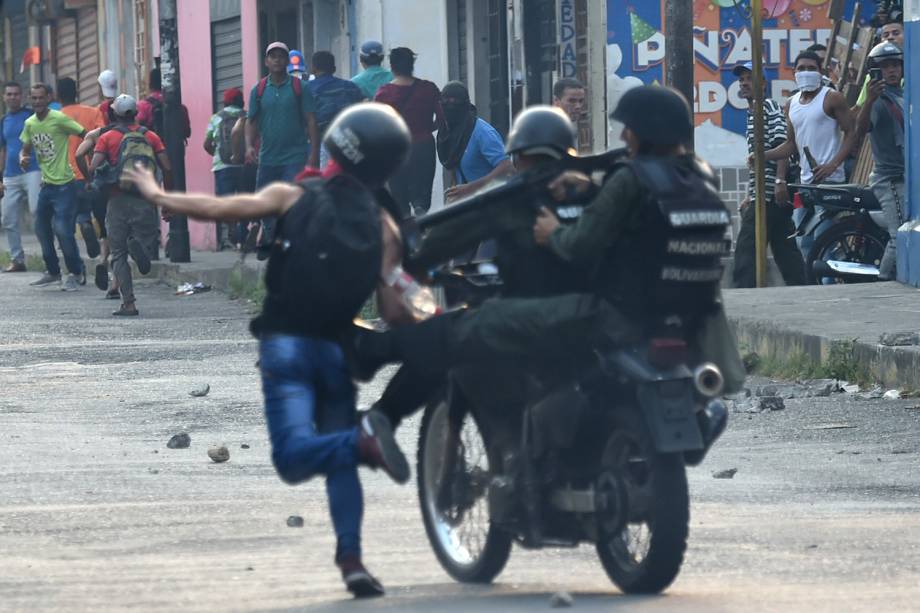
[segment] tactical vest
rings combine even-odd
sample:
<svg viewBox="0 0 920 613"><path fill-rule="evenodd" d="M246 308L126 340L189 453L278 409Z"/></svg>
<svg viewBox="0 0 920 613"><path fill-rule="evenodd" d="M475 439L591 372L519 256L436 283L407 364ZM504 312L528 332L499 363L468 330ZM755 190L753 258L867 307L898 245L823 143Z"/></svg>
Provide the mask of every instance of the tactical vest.
<svg viewBox="0 0 920 613"><path fill-rule="evenodd" d="M692 156L676 157L641 156L623 163L637 177L643 192L638 228L625 234L608 255L604 268L614 270L613 283L608 289L626 312L643 318L676 316L690 317L710 312L716 305L723 269L721 259L730 253L731 241L725 237L731 218L717 191L718 182L706 163Z"/></svg>

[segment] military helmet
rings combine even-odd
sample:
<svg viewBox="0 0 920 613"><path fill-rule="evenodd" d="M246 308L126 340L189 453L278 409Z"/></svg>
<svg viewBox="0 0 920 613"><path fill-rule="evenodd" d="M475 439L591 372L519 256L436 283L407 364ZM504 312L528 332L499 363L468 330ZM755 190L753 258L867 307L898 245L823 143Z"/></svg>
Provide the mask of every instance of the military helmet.
<svg viewBox="0 0 920 613"><path fill-rule="evenodd" d="M670 88L656 85L647 85L630 89L621 97L617 106L611 114L612 118L622 123L636 134L641 142L653 145L675 145L688 143L693 131L693 123L689 104L682 94Z"/></svg>
<svg viewBox="0 0 920 613"><path fill-rule="evenodd" d="M514 121L510 132L506 149L508 154L537 154L546 155L559 159L563 157L575 155L576 134L574 125L567 115L560 108L544 105L539 105L525 109Z"/></svg>
<svg viewBox="0 0 920 613"><path fill-rule="evenodd" d="M384 184L394 172L398 170L406 160L411 142L410 132L402 117L389 105L371 102L354 105L341 112L328 128L323 143L331 156L344 170L370 187L377 187Z"/></svg>
<svg viewBox="0 0 920 613"><path fill-rule="evenodd" d="M883 62L887 60L895 60L903 63L903 52L896 44L889 42L882 42L875 46L869 53L869 59L873 66L878 67Z"/></svg>

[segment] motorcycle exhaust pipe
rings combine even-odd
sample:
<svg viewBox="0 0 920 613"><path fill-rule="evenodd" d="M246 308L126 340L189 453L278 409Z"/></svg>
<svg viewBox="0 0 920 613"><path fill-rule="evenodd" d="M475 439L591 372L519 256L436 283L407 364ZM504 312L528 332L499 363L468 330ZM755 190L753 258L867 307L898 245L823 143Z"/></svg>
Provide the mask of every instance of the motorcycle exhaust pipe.
<svg viewBox="0 0 920 613"><path fill-rule="evenodd" d="M714 398L720 396L724 388L724 378L719 368L714 363L704 363L696 368L693 373L693 379L695 387L698 393L704 397L709 398Z"/></svg>

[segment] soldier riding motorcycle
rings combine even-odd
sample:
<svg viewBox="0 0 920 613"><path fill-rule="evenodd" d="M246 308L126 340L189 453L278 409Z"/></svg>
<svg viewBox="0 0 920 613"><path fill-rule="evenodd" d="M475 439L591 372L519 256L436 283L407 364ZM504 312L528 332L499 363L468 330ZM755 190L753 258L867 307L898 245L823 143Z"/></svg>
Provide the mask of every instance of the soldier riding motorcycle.
<svg viewBox="0 0 920 613"><path fill-rule="evenodd" d="M401 361L419 372L451 372L446 387L426 408L420 436L418 474L420 499L429 539L443 567L459 581L490 581L502 570L515 540L530 548L593 542L609 577L625 592L662 591L678 574L686 544L689 500L684 465L697 465L725 426L727 415L717 395L740 388L744 373L717 294L728 214L718 197L711 171L682 147L692 129L688 104L677 94L661 87L642 87L625 94L613 116L624 124L630 159L610 168L598 193L574 223L562 225L555 214L545 209L536 220L533 237L550 255L586 274L588 290L547 296L485 300L479 307L446 314L380 334L361 334L357 342L358 357L367 371L384 362ZM568 173L552 184L559 192L568 186L583 190L594 185L587 176Z"/></svg>

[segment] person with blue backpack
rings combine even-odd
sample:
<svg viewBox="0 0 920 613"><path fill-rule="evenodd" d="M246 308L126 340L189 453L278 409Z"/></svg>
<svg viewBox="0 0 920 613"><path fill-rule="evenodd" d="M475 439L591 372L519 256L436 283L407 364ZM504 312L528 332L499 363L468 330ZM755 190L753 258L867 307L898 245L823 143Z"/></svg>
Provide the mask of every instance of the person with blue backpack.
<svg viewBox="0 0 920 613"><path fill-rule="evenodd" d="M350 106L365 100L365 96L360 87L351 81L333 76L336 70L335 59L332 53L325 51L316 51L311 58L311 69L315 78L306 83L314 97L316 109L315 113L318 132L321 139L327 128L341 111ZM321 146L320 155L320 166L324 167L328 159L328 151Z"/></svg>

